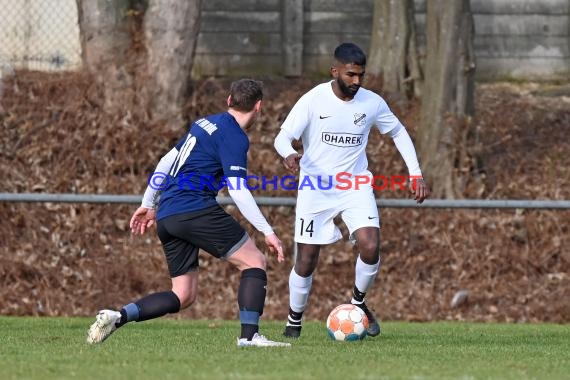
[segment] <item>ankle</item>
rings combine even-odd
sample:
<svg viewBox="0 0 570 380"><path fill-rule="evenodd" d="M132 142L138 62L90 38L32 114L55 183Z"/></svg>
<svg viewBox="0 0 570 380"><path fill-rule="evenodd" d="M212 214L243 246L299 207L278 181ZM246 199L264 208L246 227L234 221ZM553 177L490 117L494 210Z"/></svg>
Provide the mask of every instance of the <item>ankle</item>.
<svg viewBox="0 0 570 380"><path fill-rule="evenodd" d="M297 312L289 308L288 318L287 325L290 326L301 326L302 322L303 311L299 312Z"/></svg>

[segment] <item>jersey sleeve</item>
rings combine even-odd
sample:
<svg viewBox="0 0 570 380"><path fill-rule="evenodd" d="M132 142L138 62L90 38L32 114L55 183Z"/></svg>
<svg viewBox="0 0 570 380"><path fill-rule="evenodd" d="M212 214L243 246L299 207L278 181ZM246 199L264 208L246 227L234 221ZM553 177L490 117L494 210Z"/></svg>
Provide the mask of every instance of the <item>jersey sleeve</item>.
<svg viewBox="0 0 570 380"><path fill-rule="evenodd" d="M245 178L247 175L247 154L249 147L249 140L245 134L237 135L239 134L225 135L220 139L220 143L218 147L220 157L223 171L225 178L234 177Z"/></svg>
<svg viewBox="0 0 570 380"><path fill-rule="evenodd" d="M162 185L166 176L169 172L176 159L178 152L177 148L173 148L164 156L161 159L157 165L154 172L149 179L149 185L146 189L143 197L141 206L147 208L155 208L158 198L159 190L163 189ZM151 185L150 178L154 179L152 187Z"/></svg>
<svg viewBox="0 0 570 380"><path fill-rule="evenodd" d="M307 93L300 98L295 104L282 124L281 129L284 130L295 139L299 139L306 127L310 124L311 116L310 105L312 97L312 93Z"/></svg>
<svg viewBox="0 0 570 380"><path fill-rule="evenodd" d="M175 149L179 152L186 141L188 137L189 132L190 134L190 128L179 140L176 144L174 148Z"/></svg>
<svg viewBox="0 0 570 380"><path fill-rule="evenodd" d="M228 185L228 191L232 199L236 204L239 210L250 223L255 226L258 231L262 232L266 236L272 234L273 230L261 212L256 202L248 188L244 178L227 177Z"/></svg>
<svg viewBox="0 0 570 380"><path fill-rule="evenodd" d="M392 112L384 99L380 98L380 102L376 116L375 124L381 134L385 134L389 132L400 125L402 124L399 120Z"/></svg>

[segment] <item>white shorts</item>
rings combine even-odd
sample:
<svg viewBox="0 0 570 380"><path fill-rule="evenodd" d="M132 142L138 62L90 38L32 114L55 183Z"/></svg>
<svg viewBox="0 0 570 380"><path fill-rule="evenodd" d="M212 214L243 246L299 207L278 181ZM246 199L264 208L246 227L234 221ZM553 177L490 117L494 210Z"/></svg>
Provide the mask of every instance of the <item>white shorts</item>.
<svg viewBox="0 0 570 380"><path fill-rule="evenodd" d="M351 236L357 229L364 227L373 227L380 228L380 219L372 186L366 186L356 190L335 191L331 190L314 190L310 189L298 191L295 225L295 235L294 240L299 243L324 245L336 242L342 238L341 232L332 220L339 214L347 227Z"/></svg>

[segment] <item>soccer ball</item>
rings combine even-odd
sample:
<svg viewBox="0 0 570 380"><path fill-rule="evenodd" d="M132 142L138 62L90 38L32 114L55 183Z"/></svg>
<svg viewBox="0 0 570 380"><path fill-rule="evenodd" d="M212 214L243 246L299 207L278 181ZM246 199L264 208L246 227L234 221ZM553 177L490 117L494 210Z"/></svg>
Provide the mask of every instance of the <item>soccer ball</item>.
<svg viewBox="0 0 570 380"><path fill-rule="evenodd" d="M366 314L357 306L350 304L341 304L332 310L329 315L326 322L327 331L332 339L338 341L352 341L364 339L366 337L369 324Z"/></svg>

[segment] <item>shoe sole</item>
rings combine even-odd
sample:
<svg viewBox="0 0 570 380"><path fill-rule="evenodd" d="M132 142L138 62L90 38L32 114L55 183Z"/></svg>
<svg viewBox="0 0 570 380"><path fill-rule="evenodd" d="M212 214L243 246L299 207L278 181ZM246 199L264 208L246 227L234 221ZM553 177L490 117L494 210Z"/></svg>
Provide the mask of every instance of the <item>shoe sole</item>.
<svg viewBox="0 0 570 380"><path fill-rule="evenodd" d="M292 345L288 343L280 343L278 344L248 344L242 345L238 344L238 347L259 347L263 348L268 347L289 347Z"/></svg>
<svg viewBox="0 0 570 380"><path fill-rule="evenodd" d="M291 345L290 343L280 342L273 342L257 343L257 344L249 342L247 343L240 343L240 341L238 338L237 346L240 347L290 347Z"/></svg>
<svg viewBox="0 0 570 380"><path fill-rule="evenodd" d="M291 347L291 345L289 344L282 344L280 345L238 345L238 347L251 347L260 348L277 347Z"/></svg>

